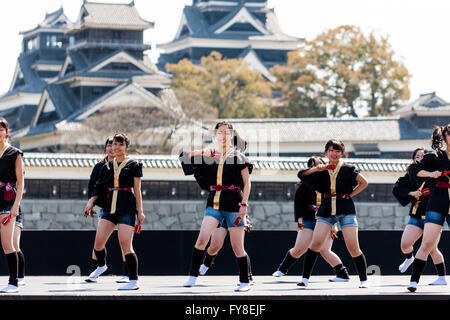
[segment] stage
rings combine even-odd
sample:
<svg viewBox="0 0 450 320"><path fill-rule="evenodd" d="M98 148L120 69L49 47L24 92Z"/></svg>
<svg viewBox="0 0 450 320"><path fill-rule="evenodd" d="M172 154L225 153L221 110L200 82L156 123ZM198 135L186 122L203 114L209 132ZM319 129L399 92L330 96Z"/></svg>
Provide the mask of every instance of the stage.
<svg viewBox="0 0 450 320"><path fill-rule="evenodd" d="M358 288L359 280L358 276L351 276L351 281L344 283L332 283L328 281L331 276L312 276L307 289L297 286L300 276L285 276L281 278L277 278L270 276L255 276L255 284L249 292L234 292L238 281L238 276L200 276L195 287L186 288L181 285L187 280L187 276L139 276L140 289L135 291L120 291L116 289L124 285L114 282L121 277L111 275L100 277L99 283L85 283L85 277L74 276L32 276L26 277L26 285L20 287L19 293L7 294L0 294L0 300L153 300L157 301L166 300L177 300L188 304L196 301L211 302L222 300L243 302L253 300L263 301L317 300L450 300L450 286L428 286L437 276L423 276L415 293L406 290L409 283L409 275L395 276L369 276L370 288ZM7 284L7 277L0 277L0 283L2 287Z"/></svg>

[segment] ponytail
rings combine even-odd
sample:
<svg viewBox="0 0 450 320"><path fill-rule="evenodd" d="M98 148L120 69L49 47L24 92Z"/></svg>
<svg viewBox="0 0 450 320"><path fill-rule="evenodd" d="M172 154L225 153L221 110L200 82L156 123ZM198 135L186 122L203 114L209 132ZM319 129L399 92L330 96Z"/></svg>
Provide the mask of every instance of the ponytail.
<svg viewBox="0 0 450 320"><path fill-rule="evenodd" d="M442 148L444 138L443 136L443 132L445 127L437 126L434 129L432 136L432 142L431 146L433 150L438 151Z"/></svg>
<svg viewBox="0 0 450 320"><path fill-rule="evenodd" d="M233 131L233 146L238 150L243 153L247 148L248 147L248 143L246 140L242 139L238 133L234 128Z"/></svg>

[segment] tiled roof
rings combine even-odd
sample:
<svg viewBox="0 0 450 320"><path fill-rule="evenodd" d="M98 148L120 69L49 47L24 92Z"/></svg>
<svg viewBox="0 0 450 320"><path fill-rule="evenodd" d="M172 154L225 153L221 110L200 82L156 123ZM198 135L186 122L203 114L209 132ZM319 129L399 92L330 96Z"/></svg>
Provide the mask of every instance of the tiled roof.
<svg viewBox="0 0 450 320"><path fill-rule="evenodd" d="M16 107L0 112L0 116L5 118L8 120L10 127L13 131L19 129L23 128L31 124L31 120L32 121L37 109L37 105L24 105Z"/></svg>
<svg viewBox="0 0 450 320"><path fill-rule="evenodd" d="M447 115L450 111L450 103L449 103L435 94L435 92L425 94L421 94L417 99L402 107L396 110L393 114L400 114L412 112L437 112L435 111L442 112L446 112Z"/></svg>
<svg viewBox="0 0 450 320"><path fill-rule="evenodd" d="M273 134L279 134L279 142L322 142L332 138L339 139L343 141L374 142L386 141L417 140L429 139L429 133L417 130L415 126L409 122L399 117L385 117L381 118L374 117L370 118L358 118L344 119L322 118L276 119L224 119L231 122L240 135L248 138L257 133L258 142L265 137L271 141L273 138Z"/></svg>
<svg viewBox="0 0 450 320"><path fill-rule="evenodd" d="M55 167L80 168L91 168L104 156L93 154L60 154L38 153L24 153L24 163L26 167L47 167L51 168ZM269 170L296 171L307 168L307 158L269 157L248 157L256 170ZM410 163L410 160L380 159L349 159L343 161L353 164L362 171L367 172L404 172ZM143 163L143 168L154 169L181 169L181 165L178 156L166 155L131 155L132 158Z"/></svg>
<svg viewBox="0 0 450 320"><path fill-rule="evenodd" d="M229 39L238 39L242 40L246 39L259 40L293 41L303 40L283 34L279 26L276 15L270 10L266 10L266 22L264 23L254 17L256 23L260 25L270 33L269 35L261 35L255 36L255 32L234 32L230 34L228 33L215 33L214 31L222 26L223 26L233 19L234 15L237 14L244 5L244 1L240 1L235 7L227 7L226 9L230 11L228 15L223 18L215 24L211 26L209 25L200 9L196 6L186 6L183 11L188 26L191 32L189 36L193 38ZM251 8L247 8L251 16L252 12ZM175 41L185 37L185 34L179 38L174 40Z"/></svg>
<svg viewBox="0 0 450 320"><path fill-rule="evenodd" d="M71 22L67 17L64 12L63 8L61 6L61 8L55 11L50 13L46 13L45 18L38 26L33 29L21 32L21 34L26 34L37 30L40 28L46 28L59 29L61 30L71 25Z"/></svg>
<svg viewBox="0 0 450 320"><path fill-rule="evenodd" d="M20 92L31 93L40 93L45 88L46 82L40 79L36 73L31 67L35 62L36 56L32 55L22 55L18 59L18 63L24 79L25 84L21 86L15 88L15 89L8 92L2 96L2 98L14 95Z"/></svg>
<svg viewBox="0 0 450 320"><path fill-rule="evenodd" d="M85 1L81 10L85 10L86 14L77 24L83 24L87 26L105 26L103 25L111 26L115 28L126 27L149 28L153 26L153 23L145 20L141 18L133 2L126 4L103 3L91 2Z"/></svg>

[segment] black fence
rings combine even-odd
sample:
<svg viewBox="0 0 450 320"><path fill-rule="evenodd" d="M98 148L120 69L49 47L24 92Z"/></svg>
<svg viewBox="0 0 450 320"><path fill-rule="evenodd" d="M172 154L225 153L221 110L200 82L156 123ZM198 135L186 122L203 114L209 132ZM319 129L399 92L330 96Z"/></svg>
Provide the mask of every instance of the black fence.
<svg viewBox="0 0 450 320"><path fill-rule="evenodd" d="M92 250L96 231L26 231L22 233L21 247L26 257L26 275L71 275L78 270L84 275L89 275ZM144 231L140 235L135 235L133 247L139 257L139 275L187 275L189 271L192 249L199 231ZM271 275L276 269L287 252L294 244L296 237L296 231L253 231L246 234L245 247L251 259L253 275ZM359 238L360 246L366 257L369 274L374 273L384 275L399 275L398 266L403 262L404 257L400 250L401 231L359 231ZM227 236L223 249L219 253L214 264L208 272L209 275L237 275L237 268L236 261ZM123 263L115 231L107 244L107 254L108 274L121 275ZM353 261L346 249L342 234L338 233L338 238L334 241L332 250L337 253L352 276L357 274ZM313 275L332 275L334 270L320 257L316 265ZM446 230L442 234L439 248L448 262L450 258L450 248L445 245L450 239L450 232ZM303 264L303 257L290 270L289 275L301 275ZM424 274L433 274L437 273L430 258ZM0 274L7 275L6 262L0 264ZM420 242L414 246L417 251ZM410 274L410 269L404 274Z"/></svg>
<svg viewBox="0 0 450 320"><path fill-rule="evenodd" d="M39 180L29 179L25 181L25 199L87 199L87 181L83 180ZM207 193L199 188L196 182L192 181L142 181L142 191L144 200L203 200L207 198ZM250 199L257 201L293 201L296 189L294 183L266 182L252 182ZM355 199L356 202L397 202L392 195L393 184L370 184L367 189L358 195Z"/></svg>

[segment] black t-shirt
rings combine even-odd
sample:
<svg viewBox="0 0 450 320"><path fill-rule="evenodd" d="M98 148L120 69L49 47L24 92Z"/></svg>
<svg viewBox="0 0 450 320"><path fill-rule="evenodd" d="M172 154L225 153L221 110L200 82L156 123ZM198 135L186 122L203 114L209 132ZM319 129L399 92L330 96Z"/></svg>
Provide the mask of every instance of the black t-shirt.
<svg viewBox="0 0 450 320"><path fill-rule="evenodd" d="M416 198L409 195L409 192L413 191L417 191L423 185L422 191L428 188L432 194L434 187L432 180L425 178L417 177L417 173L421 170L418 164L410 165L406 174L398 179L395 184L392 193L403 207L404 206L411 204L409 215L416 218L420 219L425 216L426 210L430 196L430 194L421 196L418 203Z"/></svg>
<svg viewBox="0 0 450 320"><path fill-rule="evenodd" d="M420 163L418 169L427 171L432 172L438 170L441 172L450 171L450 161L445 152L446 151L439 151L436 156L435 152L426 154ZM429 200L427 208L427 211L434 211L446 215L449 213L449 200L450 202L449 192L448 188L434 188ZM449 178L442 176L436 179L433 179L433 185L438 181L450 183Z"/></svg>
<svg viewBox="0 0 450 320"><path fill-rule="evenodd" d="M99 177L93 189L92 196L98 195L100 197L103 195L108 195L108 188L114 188L114 176L113 161L110 161L101 167ZM119 188L134 188L134 178L137 177L141 178L143 174L142 170L143 164L131 159L124 167L121 171L119 177ZM118 194L115 214L137 214L136 199L133 192L123 191L118 191ZM108 212L111 212L112 192L109 192L109 197L106 197L103 209Z"/></svg>
<svg viewBox="0 0 450 320"><path fill-rule="evenodd" d="M16 185L17 181L15 163L17 158L19 154L23 157L23 151L12 146L9 146L5 151L3 155L0 159L0 182L3 182L5 184L10 183ZM4 198L5 186L0 189L0 211L13 204L14 204L15 198L10 201L6 201Z"/></svg>
<svg viewBox="0 0 450 320"><path fill-rule="evenodd" d="M102 161L99 161L94 167L91 173L90 178L88 185L88 199L90 199L93 195L94 188L97 181L100 175L101 170L102 168L106 163ZM95 203L95 205L96 205L102 208L104 207L105 196L107 196L105 194L101 195L99 193L99 196Z"/></svg>
<svg viewBox="0 0 450 320"><path fill-rule="evenodd" d="M220 157L218 156L214 157L210 154L205 156L197 156L190 158L188 152L184 152L180 154L180 160L182 165L183 171L185 175L194 175L201 188L210 192L207 201L207 207L214 207L214 200L217 190L210 191L210 187L218 184L218 172ZM235 149L224 161L221 186L229 186L233 185L240 188L243 192L244 183L242 177L241 170L248 168L250 175L254 167L245 156L244 154ZM240 207L239 204L242 200L242 196L236 192L231 190L221 190L219 198L219 210L234 212L238 212Z"/></svg>
<svg viewBox="0 0 450 320"><path fill-rule="evenodd" d="M301 181L311 186L312 189L321 193L323 199L317 215L324 218L330 218L332 211L332 198L324 198L324 194L331 194L331 182L328 170L313 173L308 175L303 175L307 169L299 171L298 176ZM336 178L336 194L351 194L358 183L356 179L359 173L359 171L354 165L343 163ZM336 201L336 215L341 215L356 214L356 210L352 198L346 199L337 196Z"/></svg>
<svg viewBox="0 0 450 320"><path fill-rule="evenodd" d="M295 222L297 222L299 218L303 218L303 220L316 220L316 212L314 209L317 203L317 196L321 197L321 195L317 195L316 191L314 191L311 187L307 185L302 183L297 189L295 194L294 205Z"/></svg>

